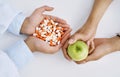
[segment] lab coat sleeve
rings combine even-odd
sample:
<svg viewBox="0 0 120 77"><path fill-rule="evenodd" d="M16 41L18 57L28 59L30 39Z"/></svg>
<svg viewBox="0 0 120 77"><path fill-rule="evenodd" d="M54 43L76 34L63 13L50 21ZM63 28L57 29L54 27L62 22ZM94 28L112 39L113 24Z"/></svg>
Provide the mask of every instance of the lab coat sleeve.
<svg viewBox="0 0 120 77"><path fill-rule="evenodd" d="M13 61L9 58L7 54L0 50L0 77L20 77L16 66Z"/></svg>
<svg viewBox="0 0 120 77"><path fill-rule="evenodd" d="M21 69L22 68L34 59L33 53L32 53L26 44L23 40L19 40L19 41L15 43L15 44L10 47L5 51L7 54L13 61L18 68L19 69Z"/></svg>
<svg viewBox="0 0 120 77"><path fill-rule="evenodd" d="M25 17L21 11L18 15L16 15L12 22L10 24L8 28L8 31L16 35L19 35L20 33L21 28L23 23L25 19Z"/></svg>
<svg viewBox="0 0 120 77"><path fill-rule="evenodd" d="M7 4L0 3L0 35L1 35L6 31L13 20L19 13L20 15L20 11L17 10L11 7Z"/></svg>
<svg viewBox="0 0 120 77"><path fill-rule="evenodd" d="M8 32L9 31L17 35L19 35L21 26L25 18L25 16L21 13L22 12L15 9L12 7L11 7L7 4L1 3L0 1L0 34L3 34L8 28ZM31 59L32 61L33 55L31 51L30 51L26 44L23 40L21 40L17 42L13 45L7 49L5 51L9 57L15 64L18 68L22 68L24 66L29 62L30 62ZM1 75L0 77L2 77Z"/></svg>

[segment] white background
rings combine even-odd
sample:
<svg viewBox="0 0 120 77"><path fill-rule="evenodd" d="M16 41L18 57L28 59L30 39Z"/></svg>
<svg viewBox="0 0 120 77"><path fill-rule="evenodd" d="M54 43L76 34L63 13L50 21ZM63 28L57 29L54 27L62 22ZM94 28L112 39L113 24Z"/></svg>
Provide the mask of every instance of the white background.
<svg viewBox="0 0 120 77"><path fill-rule="evenodd" d="M64 57L61 50L58 53L51 55L39 53L35 53L35 60L27 66L22 70L20 72L21 77L120 77L120 52L113 53L108 55L97 61L93 62L89 62L85 64L78 65L72 62L67 61ZM85 22L91 10L94 0L9 0L12 5L19 9L23 10L24 13L28 16L31 14L34 9L43 5L47 5L55 7L54 11L49 13L47 12L49 14L55 15L65 19L71 26L72 30L73 29L72 33L73 33L82 26ZM115 35L115 33L120 32L120 0L114 0L104 15L100 22L97 32L96 37L110 37ZM6 33L1 37L5 39L0 39L0 44L1 42L0 49L4 49L7 47L11 45L18 40L24 37L22 35L21 37L15 36L9 33Z"/></svg>

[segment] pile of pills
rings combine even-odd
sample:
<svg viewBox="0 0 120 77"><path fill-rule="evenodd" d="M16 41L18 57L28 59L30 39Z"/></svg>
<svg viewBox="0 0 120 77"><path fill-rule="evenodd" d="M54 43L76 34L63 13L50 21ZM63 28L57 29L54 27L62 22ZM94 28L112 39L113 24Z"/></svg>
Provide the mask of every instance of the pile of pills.
<svg viewBox="0 0 120 77"><path fill-rule="evenodd" d="M44 18L44 19L40 24L40 25L36 27L35 31L36 32L32 35L40 39L46 41L44 42L48 42L50 46L55 46L60 44L62 37L62 36L64 33L64 28L59 26L59 23L53 21L52 19Z"/></svg>

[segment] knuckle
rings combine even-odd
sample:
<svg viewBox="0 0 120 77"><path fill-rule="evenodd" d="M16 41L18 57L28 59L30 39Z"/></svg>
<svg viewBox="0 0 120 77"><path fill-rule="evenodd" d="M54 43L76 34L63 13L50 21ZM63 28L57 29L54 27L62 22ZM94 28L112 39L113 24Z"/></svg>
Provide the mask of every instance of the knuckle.
<svg viewBox="0 0 120 77"><path fill-rule="evenodd" d="M44 8L49 7L47 5L43 5L45 6L41 6Z"/></svg>
<svg viewBox="0 0 120 77"><path fill-rule="evenodd" d="M48 7L49 6L45 5L40 8L44 9Z"/></svg>
<svg viewBox="0 0 120 77"><path fill-rule="evenodd" d="M79 62L75 62L77 64L81 64Z"/></svg>
<svg viewBox="0 0 120 77"><path fill-rule="evenodd" d="M73 35L73 38L78 38L79 37L79 33L75 33L75 35Z"/></svg>
<svg viewBox="0 0 120 77"><path fill-rule="evenodd" d="M72 30L69 25L68 27L68 31L71 32Z"/></svg>
<svg viewBox="0 0 120 77"><path fill-rule="evenodd" d="M36 8L35 11L41 11L43 9L47 8L49 6L45 5L39 8Z"/></svg>
<svg viewBox="0 0 120 77"><path fill-rule="evenodd" d="M98 60L99 58L99 56L97 55L93 55L93 60Z"/></svg>
<svg viewBox="0 0 120 77"><path fill-rule="evenodd" d="M94 58L98 57L98 56L93 54L92 57Z"/></svg>
<svg viewBox="0 0 120 77"><path fill-rule="evenodd" d="M51 51L50 54L54 54L58 51Z"/></svg>
<svg viewBox="0 0 120 77"><path fill-rule="evenodd" d="M98 60L100 58L95 58L92 60Z"/></svg>
<svg viewBox="0 0 120 77"><path fill-rule="evenodd" d="M77 62L79 61L75 62L77 64L81 64L81 62Z"/></svg>
<svg viewBox="0 0 120 77"><path fill-rule="evenodd" d="M52 49L48 51L50 54L54 54L58 51L54 49L53 51Z"/></svg>
<svg viewBox="0 0 120 77"><path fill-rule="evenodd" d="M36 8L35 11L38 11L42 8Z"/></svg>

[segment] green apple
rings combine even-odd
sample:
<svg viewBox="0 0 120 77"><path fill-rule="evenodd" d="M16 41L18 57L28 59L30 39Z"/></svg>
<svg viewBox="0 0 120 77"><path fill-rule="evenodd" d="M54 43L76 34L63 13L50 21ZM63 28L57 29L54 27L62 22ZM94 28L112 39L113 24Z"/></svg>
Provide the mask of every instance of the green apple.
<svg viewBox="0 0 120 77"><path fill-rule="evenodd" d="M85 59L88 55L88 47L86 43L82 41L76 41L75 43L68 46L67 50L68 54L71 58L72 60L76 61L80 61Z"/></svg>

